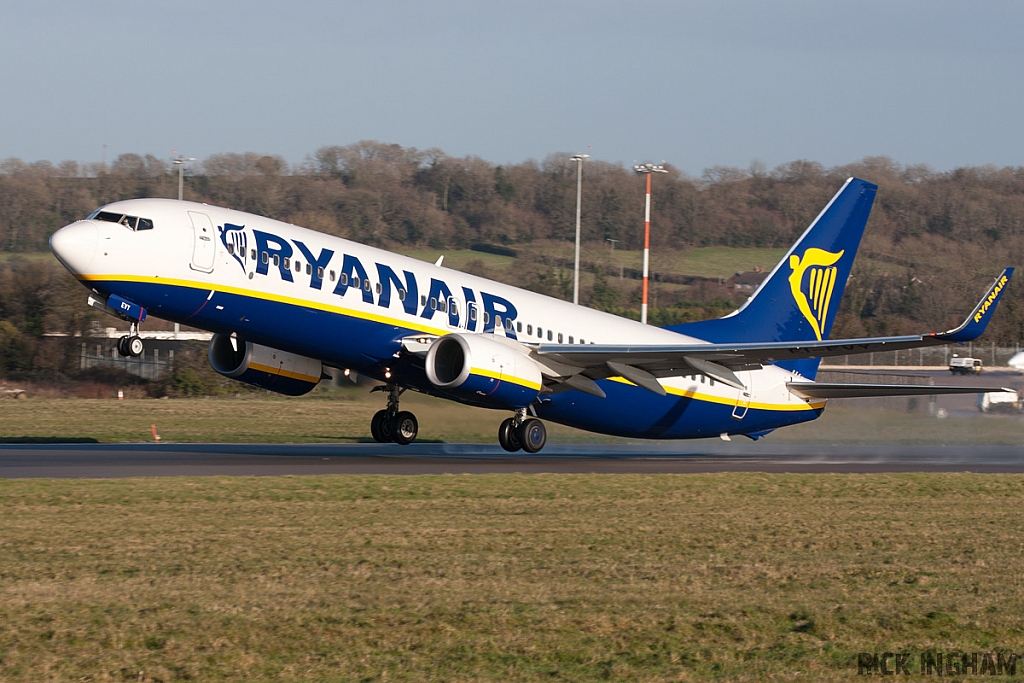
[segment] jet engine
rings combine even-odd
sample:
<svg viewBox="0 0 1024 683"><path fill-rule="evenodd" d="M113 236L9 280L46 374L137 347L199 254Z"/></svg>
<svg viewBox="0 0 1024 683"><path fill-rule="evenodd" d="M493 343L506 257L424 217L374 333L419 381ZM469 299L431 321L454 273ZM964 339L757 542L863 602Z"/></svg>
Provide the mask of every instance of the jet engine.
<svg viewBox="0 0 1024 683"><path fill-rule="evenodd" d="M542 376L540 366L525 353L523 347L516 342L488 335L452 333L438 339L432 343L426 354L425 369L427 377L433 385L469 403L498 408L521 408L530 405L537 397L542 387Z"/></svg>
<svg viewBox="0 0 1024 683"><path fill-rule="evenodd" d="M306 394L318 384L322 376L322 361L255 344L234 336L219 334L214 334L210 342L208 356L213 369L226 377L286 395L297 396Z"/></svg>

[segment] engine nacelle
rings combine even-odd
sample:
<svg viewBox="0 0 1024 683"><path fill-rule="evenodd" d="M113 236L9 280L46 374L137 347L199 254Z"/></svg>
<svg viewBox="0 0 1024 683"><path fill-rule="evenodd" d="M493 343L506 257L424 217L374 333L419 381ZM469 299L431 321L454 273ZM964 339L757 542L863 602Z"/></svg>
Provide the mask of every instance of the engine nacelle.
<svg viewBox="0 0 1024 683"><path fill-rule="evenodd" d="M537 397L542 387L542 377L539 365L521 350L515 342L507 342L489 335L453 333L439 338L431 345L426 354L425 367L427 377L434 386L460 396L468 402L500 408L521 408L530 405Z"/></svg>
<svg viewBox="0 0 1024 683"><path fill-rule="evenodd" d="M224 376L285 395L298 396L308 393L319 383L322 375L322 365L320 361L252 343L230 335L214 334L210 342L208 356L213 369Z"/></svg>

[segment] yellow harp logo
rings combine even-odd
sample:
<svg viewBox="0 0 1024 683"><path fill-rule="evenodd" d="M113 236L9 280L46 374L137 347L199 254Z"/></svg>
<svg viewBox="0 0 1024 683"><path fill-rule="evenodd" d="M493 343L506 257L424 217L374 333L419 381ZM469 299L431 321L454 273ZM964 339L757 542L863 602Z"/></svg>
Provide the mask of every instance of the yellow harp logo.
<svg viewBox="0 0 1024 683"><path fill-rule="evenodd" d="M790 256L789 264L792 271L789 281L793 296L798 308L811 325L818 340L822 340L822 331L824 327L838 270L834 265L842 256L845 250L835 253L828 252L817 248L809 248L804 253L802 258L795 255Z"/></svg>

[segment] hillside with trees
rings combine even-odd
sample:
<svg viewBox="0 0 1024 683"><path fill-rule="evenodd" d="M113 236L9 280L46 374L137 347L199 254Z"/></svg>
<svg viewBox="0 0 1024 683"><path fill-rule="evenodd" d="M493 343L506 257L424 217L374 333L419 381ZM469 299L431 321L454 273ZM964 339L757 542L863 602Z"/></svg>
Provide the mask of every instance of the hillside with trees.
<svg viewBox="0 0 1024 683"><path fill-rule="evenodd" d="M887 158L868 158L831 169L810 161L795 161L770 170L756 163L747 169L715 167L694 178L673 168L653 180L652 243L654 271L708 248L784 249L794 241L848 177L855 174L881 186L833 336L904 333L956 324L1002 266L1019 264L1024 250L1024 168L972 167L939 173L923 166L904 166ZM486 246L519 257L497 272L484 260L468 260L463 267L562 298L571 298L571 270L548 254L565 252L575 233L576 171L569 154L554 154L543 160L500 166L475 157L454 158L438 150L420 150L375 142L320 148L303 163L291 167L279 157L251 154L217 154L188 167L185 198L263 215L372 245L414 253ZM51 259L39 257L53 231L111 201L140 197L176 197L177 169L156 157L125 154L108 164L27 163L11 158L0 166L0 375L70 372L74 349L40 339L43 332L81 329L93 315L83 304L84 291ZM611 243L624 254L642 247L643 180L621 165L588 161L584 168L582 227L587 272L580 297L586 305L634 316L639 308L639 283L600 264ZM678 279L678 284L654 284L652 321L665 323L723 314L745 297L709 279ZM1024 338L1024 307L1015 281L985 339L1012 344Z"/></svg>

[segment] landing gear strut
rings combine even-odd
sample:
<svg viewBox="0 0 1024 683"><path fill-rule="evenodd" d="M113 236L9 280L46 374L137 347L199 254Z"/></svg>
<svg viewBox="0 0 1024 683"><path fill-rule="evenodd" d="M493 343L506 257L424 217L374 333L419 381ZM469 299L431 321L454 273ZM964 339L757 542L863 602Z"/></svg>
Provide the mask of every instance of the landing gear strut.
<svg viewBox="0 0 1024 683"><path fill-rule="evenodd" d="M144 351L144 344L138 333L139 326L135 321L130 324L129 335L120 337L118 341L117 348L120 355L124 357L140 357Z"/></svg>
<svg viewBox="0 0 1024 683"><path fill-rule="evenodd" d="M406 391L392 384L378 389L388 392L388 402L386 408L375 413L371 421L371 434L376 442L383 443L396 443L400 445L408 445L414 441L418 433L418 423L416 418L411 412L399 410L399 396Z"/></svg>
<svg viewBox="0 0 1024 683"><path fill-rule="evenodd" d="M499 427L498 434L499 443L505 451L515 452L521 449L528 453L535 453L540 451L546 443L546 428L540 420L533 418L526 418L526 409L517 409L514 417L504 420Z"/></svg>

